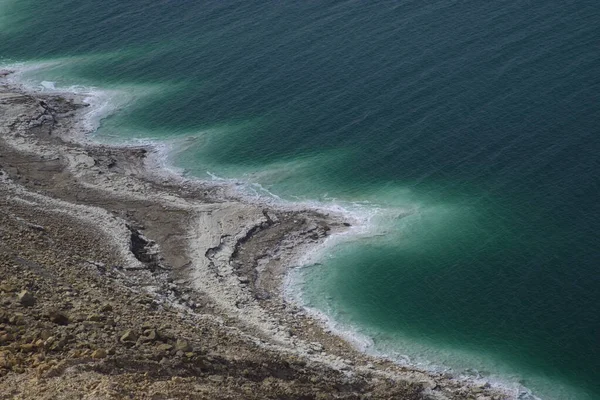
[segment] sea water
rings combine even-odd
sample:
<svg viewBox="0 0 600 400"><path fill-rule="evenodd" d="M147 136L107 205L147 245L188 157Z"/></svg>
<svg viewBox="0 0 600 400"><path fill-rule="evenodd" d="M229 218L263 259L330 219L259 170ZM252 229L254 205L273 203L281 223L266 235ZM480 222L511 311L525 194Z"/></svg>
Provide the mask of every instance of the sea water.
<svg viewBox="0 0 600 400"><path fill-rule="evenodd" d="M445 0L284 2L135 0L129 1L56 0L51 2L0 0L0 58L3 65L20 65L20 80L44 90L73 88L96 95L100 111L93 125L96 139L113 143L154 140L170 149L169 162L187 175L205 179L235 179L257 196L343 209L357 217L354 234L343 237L290 277L291 293L314 311L326 316L334 329L357 340L366 351L386 355L400 362L501 383L517 391L547 399L600 399L600 257L599 253L600 89L600 2L588 0L506 1Z"/></svg>

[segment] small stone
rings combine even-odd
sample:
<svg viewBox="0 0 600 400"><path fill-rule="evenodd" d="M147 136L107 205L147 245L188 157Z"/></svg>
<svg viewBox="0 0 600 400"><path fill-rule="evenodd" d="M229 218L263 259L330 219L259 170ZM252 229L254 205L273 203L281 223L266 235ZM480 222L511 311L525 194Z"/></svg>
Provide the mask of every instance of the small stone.
<svg viewBox="0 0 600 400"><path fill-rule="evenodd" d="M40 333L39 337L43 340L46 340L52 336L52 333L48 330L44 330Z"/></svg>
<svg viewBox="0 0 600 400"><path fill-rule="evenodd" d="M120 340L123 343L135 343L137 339L137 335L131 330L127 330L121 335Z"/></svg>
<svg viewBox="0 0 600 400"><path fill-rule="evenodd" d="M52 364L46 363L40 363L37 368L37 370L41 373L46 371L52 368Z"/></svg>
<svg viewBox="0 0 600 400"><path fill-rule="evenodd" d="M312 350L318 352L322 352L323 350L323 345L317 342L312 342L314 343L310 343L310 345L309 345Z"/></svg>
<svg viewBox="0 0 600 400"><path fill-rule="evenodd" d="M33 352L35 349L35 345L33 344L24 344L20 346L21 351L26 352Z"/></svg>
<svg viewBox="0 0 600 400"><path fill-rule="evenodd" d="M91 357L94 359L101 359L107 357L107 353L106 350L102 349L98 349L93 352L92 351Z"/></svg>
<svg viewBox="0 0 600 400"><path fill-rule="evenodd" d="M226 379L223 376L219 375L212 375L207 378L214 382L219 383L223 382Z"/></svg>
<svg viewBox="0 0 600 400"><path fill-rule="evenodd" d="M45 340L44 345L46 347L50 347L56 340L57 339L53 336L50 336Z"/></svg>
<svg viewBox="0 0 600 400"><path fill-rule="evenodd" d="M24 315L21 313L16 313L9 318L9 323L13 325L23 325L24 320L23 322Z"/></svg>
<svg viewBox="0 0 600 400"><path fill-rule="evenodd" d="M147 321L143 323L141 327L142 327L142 329L146 330L151 329L153 328L153 324Z"/></svg>
<svg viewBox="0 0 600 400"><path fill-rule="evenodd" d="M173 346L169 344L161 344L156 347L157 349L158 350L162 352L167 352L173 349Z"/></svg>
<svg viewBox="0 0 600 400"><path fill-rule="evenodd" d="M7 334L0 335L0 344L2 344L10 342L14 340L14 337L9 333L5 333Z"/></svg>
<svg viewBox="0 0 600 400"><path fill-rule="evenodd" d="M26 290L24 290L19 293L18 297L19 301L22 305L26 307L30 307L34 305L35 303L35 299L33 295L30 291Z"/></svg>
<svg viewBox="0 0 600 400"><path fill-rule="evenodd" d="M103 317L98 314L91 314L87 316L87 321L99 322L99 321L103 320Z"/></svg>
<svg viewBox="0 0 600 400"><path fill-rule="evenodd" d="M14 287L11 285L7 283L4 283L0 285L0 291L6 292L7 293L15 291Z"/></svg>
<svg viewBox="0 0 600 400"><path fill-rule="evenodd" d="M141 337L142 341L145 342L150 342L154 341L158 339L158 335L156 331L157 330L151 329L144 331L144 336Z"/></svg>
<svg viewBox="0 0 600 400"><path fill-rule="evenodd" d="M276 223L279 222L279 218L273 213L269 212L265 212L266 217L271 220L272 223Z"/></svg>
<svg viewBox="0 0 600 400"><path fill-rule="evenodd" d="M192 351L192 347L186 340L178 339L175 347L177 351L182 351L183 353Z"/></svg>
<svg viewBox="0 0 600 400"><path fill-rule="evenodd" d="M107 303L108 304L104 304L100 309L100 312L109 312L113 311L113 308L111 304Z"/></svg>
<svg viewBox="0 0 600 400"><path fill-rule="evenodd" d="M52 322L59 325L68 325L70 321L68 316L65 314L61 312L57 311L54 311L49 314L49 318L51 322Z"/></svg>
<svg viewBox="0 0 600 400"><path fill-rule="evenodd" d="M51 350L58 351L62 351L67 344L67 340L66 338L62 338L57 342L53 343L50 348ZM47 340L50 341L50 339Z"/></svg>

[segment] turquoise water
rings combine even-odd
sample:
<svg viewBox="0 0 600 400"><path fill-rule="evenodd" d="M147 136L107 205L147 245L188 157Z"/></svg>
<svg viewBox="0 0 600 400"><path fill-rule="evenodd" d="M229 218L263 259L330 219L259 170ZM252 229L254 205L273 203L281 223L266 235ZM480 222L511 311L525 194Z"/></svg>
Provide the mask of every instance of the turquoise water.
<svg viewBox="0 0 600 400"><path fill-rule="evenodd" d="M544 399L600 399L600 282L598 181L600 144L600 3L585 0L511 1L371 1L274 2L133 0L126 2L0 0L0 57L3 64L45 65L23 75L23 79L58 87L96 87L109 98L97 136L100 140L158 140L173 148L171 161L190 175L210 179L210 174L249 181L258 193L272 193L287 200L341 205L360 215L372 215L369 232L329 249L321 264L298 271L304 301L335 319L337 326L371 337L375 350L412 362L522 384Z"/></svg>

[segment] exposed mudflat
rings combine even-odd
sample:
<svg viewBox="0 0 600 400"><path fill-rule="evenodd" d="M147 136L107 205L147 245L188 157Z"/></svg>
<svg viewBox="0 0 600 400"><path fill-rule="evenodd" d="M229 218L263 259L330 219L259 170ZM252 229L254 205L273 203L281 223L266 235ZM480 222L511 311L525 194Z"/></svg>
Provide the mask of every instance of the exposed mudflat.
<svg viewBox="0 0 600 400"><path fill-rule="evenodd" d="M364 355L330 333L296 305L287 303L279 293L284 275L294 259L329 236L346 229L344 217L309 209L287 209L243 199L229 186L190 181L159 171L154 148L148 147L117 148L94 144L86 139L82 122L88 107L79 96L29 92L0 82L0 398L257 398L299 398L497 399L509 398L486 385L481 386L445 375L410 369Z"/></svg>

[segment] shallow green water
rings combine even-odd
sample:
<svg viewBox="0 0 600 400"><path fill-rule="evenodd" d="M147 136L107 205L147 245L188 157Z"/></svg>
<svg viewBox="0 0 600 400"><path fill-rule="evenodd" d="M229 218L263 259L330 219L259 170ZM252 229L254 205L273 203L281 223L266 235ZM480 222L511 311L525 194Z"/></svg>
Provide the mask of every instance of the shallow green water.
<svg viewBox="0 0 600 400"><path fill-rule="evenodd" d="M247 191L345 208L360 216L371 216L370 231L328 250L322 263L298 272L298 286L306 303L334 318L338 327L373 337L374 350L433 367L450 367L460 373L481 374L526 386L545 399L599 399L600 274L598 229L600 85L600 6L595 1L499 1L488 4L474 1L318 2L154 1L144 0L124 1L0 1L0 57L3 63L49 64L21 76L34 85L96 87L104 100L104 118L96 136L101 140L157 140L172 147L171 163L202 179L213 175L249 182Z"/></svg>

